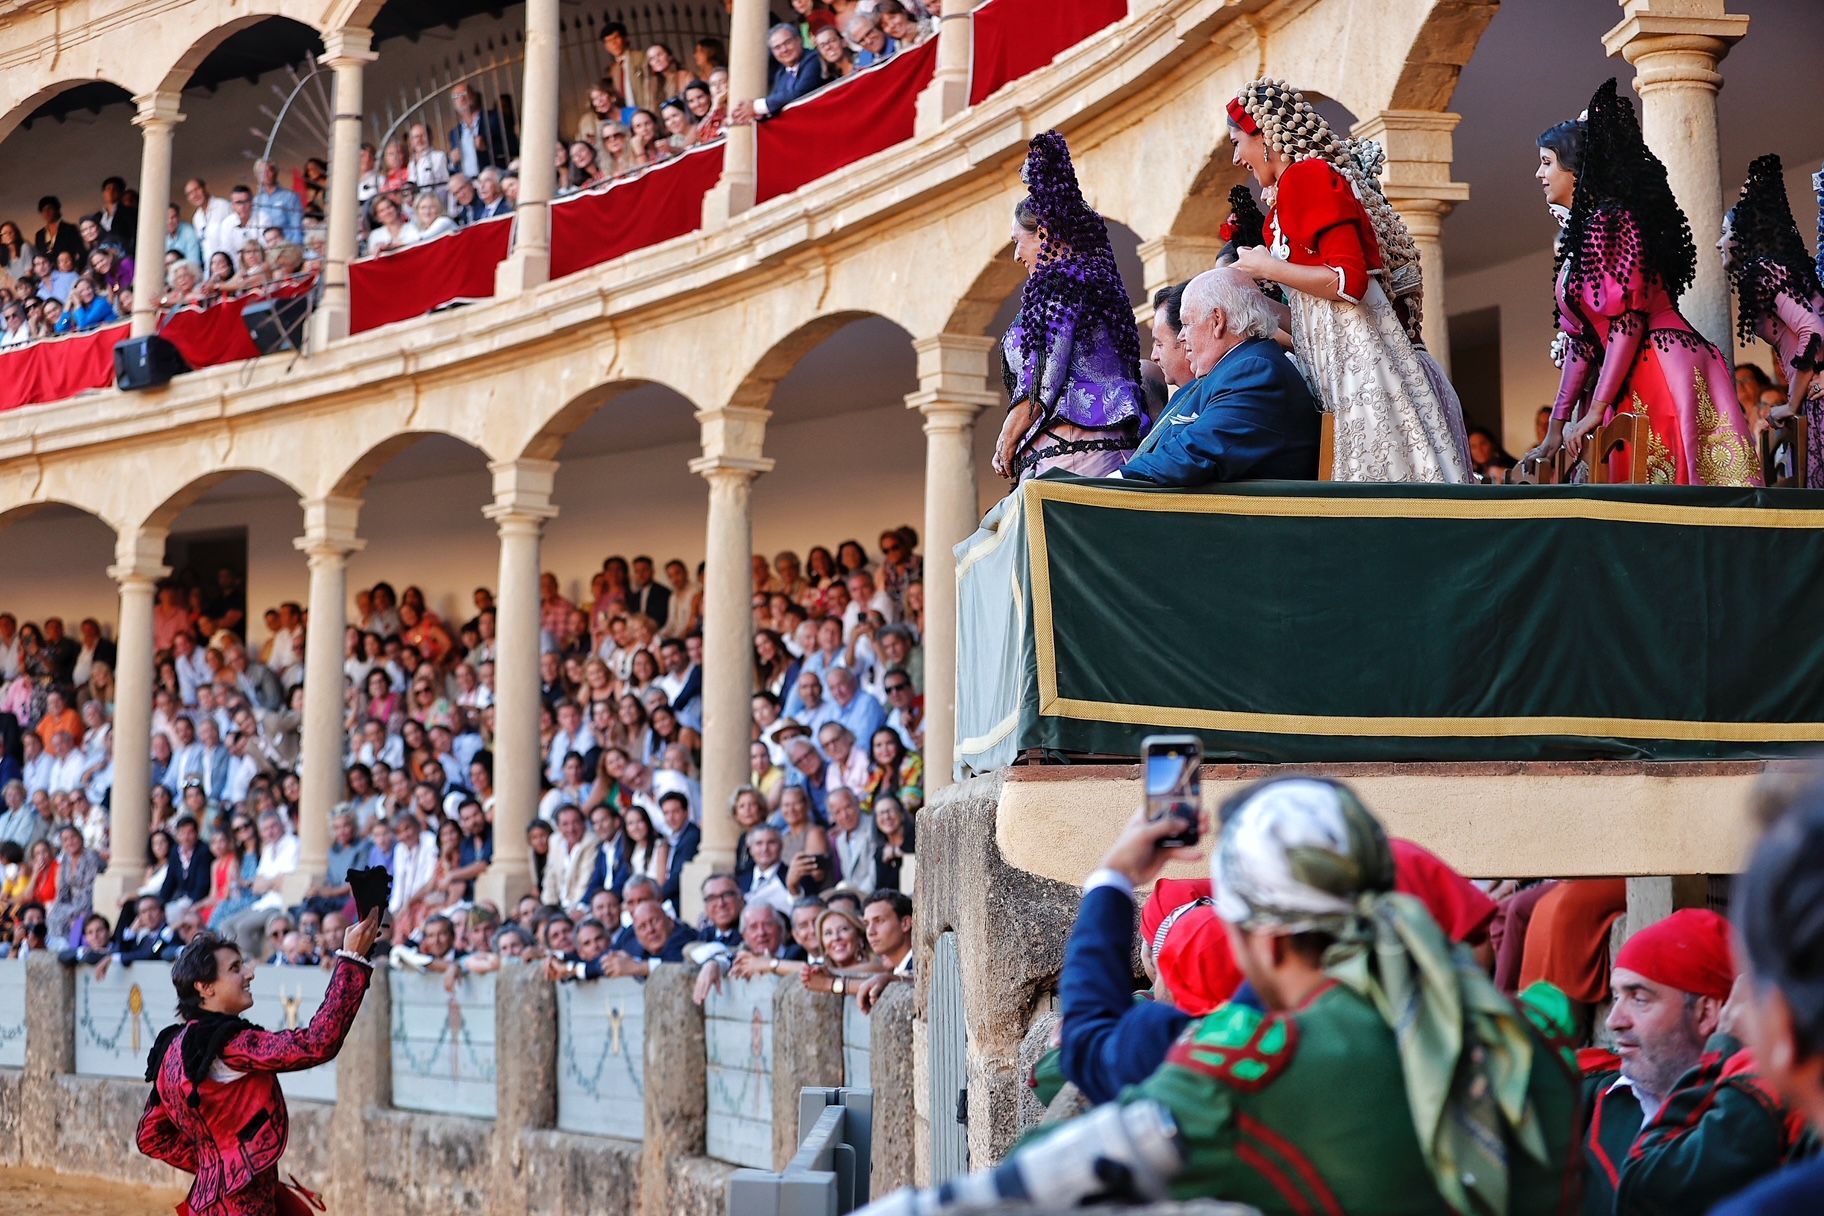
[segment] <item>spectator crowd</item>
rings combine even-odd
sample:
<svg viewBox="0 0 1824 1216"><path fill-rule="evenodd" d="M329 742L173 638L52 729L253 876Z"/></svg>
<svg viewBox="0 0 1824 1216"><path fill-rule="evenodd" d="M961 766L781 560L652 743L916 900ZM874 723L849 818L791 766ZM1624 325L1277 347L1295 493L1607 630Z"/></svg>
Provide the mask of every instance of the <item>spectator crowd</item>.
<svg viewBox="0 0 1824 1216"><path fill-rule="evenodd" d="M654 963L687 964L699 973L699 992L762 973L796 972L808 986L867 1000L908 971L916 815L922 804L922 569L910 527L881 532L877 557L856 541L753 561L753 777L726 807L704 808L698 774L702 706L701 585L685 562L609 556L570 600L553 572L541 577L541 796L528 832L529 868L504 884L529 893L508 908L476 898L476 883L493 865L495 604L489 588L475 588L467 620L439 618L421 588L381 582L355 592L344 645L345 778L323 872L301 874L299 775L307 620L296 602L267 609L254 643L239 575L180 576L159 588L154 609L150 838L113 839L115 649L97 620L24 622L0 611L0 955L47 949L101 968L172 957L203 926L234 938L249 957L284 967L323 962L352 918L349 869L380 865L394 876L389 921L394 965L448 973L448 983L514 959L540 959L556 980L644 974ZM702 918L681 924L683 869L698 854L704 813L732 816L742 831L734 865L700 883ZM146 865L145 881L117 907L95 906L96 876L123 852Z"/></svg>

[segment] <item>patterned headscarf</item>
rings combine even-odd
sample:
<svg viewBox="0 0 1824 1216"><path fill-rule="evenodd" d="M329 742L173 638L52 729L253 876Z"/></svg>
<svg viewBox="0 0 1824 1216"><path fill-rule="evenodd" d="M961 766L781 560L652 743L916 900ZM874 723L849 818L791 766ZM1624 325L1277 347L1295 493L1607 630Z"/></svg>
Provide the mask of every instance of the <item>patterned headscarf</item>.
<svg viewBox="0 0 1824 1216"><path fill-rule="evenodd" d="M1369 1000L1394 1032L1416 1133L1440 1194L1452 1210L1506 1216L1509 1192L1508 1140L1541 1164L1551 1160L1544 1130L1527 1097L1535 1050L1525 1015L1495 988L1465 949L1453 946L1419 900L1394 892L1395 865L1385 832L1348 786L1316 778L1271 779L1245 791L1224 808L1222 840L1212 864L1217 914L1250 932L1284 935L1317 933L1334 939L1322 960L1325 973Z"/></svg>
<svg viewBox="0 0 1824 1216"><path fill-rule="evenodd" d="M1037 267L1025 282L1020 298L1021 355L1028 360L1042 359L1064 321L1071 320L1087 335L1104 328L1131 380L1139 381L1139 347L1133 314L1103 218L1088 205L1080 189L1064 136L1053 129L1033 137L1020 175L1029 192L1021 206L1039 220L1043 238Z"/></svg>

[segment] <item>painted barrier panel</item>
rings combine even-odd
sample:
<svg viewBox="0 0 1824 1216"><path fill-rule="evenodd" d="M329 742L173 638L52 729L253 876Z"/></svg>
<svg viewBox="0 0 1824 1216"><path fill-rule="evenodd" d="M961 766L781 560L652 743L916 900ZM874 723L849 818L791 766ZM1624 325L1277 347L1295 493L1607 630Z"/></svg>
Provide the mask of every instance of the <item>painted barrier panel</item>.
<svg viewBox="0 0 1824 1216"><path fill-rule="evenodd" d="M772 1169L773 1039L774 1002L780 979L770 976L748 980L727 982L705 1002L707 1071L707 1152L711 1157L733 1164L763 1169Z"/></svg>
<svg viewBox="0 0 1824 1216"><path fill-rule="evenodd" d="M176 1019L176 1001L168 962L139 962L129 966L113 965L99 981L94 966L84 965L76 968L76 1073L83 1075L143 1079L147 1055L159 1032ZM318 968L260 967L256 970L253 985L254 1005L244 1016L256 1025L275 1032L305 1027L323 1001L330 974ZM336 1094L335 1063L331 1061L314 1069L283 1075L282 1084L286 1096L333 1103ZM6 1019L0 1005L0 1029Z"/></svg>
<svg viewBox="0 0 1824 1216"><path fill-rule="evenodd" d="M644 1139L644 985L636 979L620 978L557 984L558 1034L557 1087L557 1126L562 1130L584 1134L613 1136L632 1141Z"/></svg>
<svg viewBox="0 0 1824 1216"><path fill-rule="evenodd" d="M872 1088L871 1071L872 1049L870 1017L861 1011L859 1001L851 997L844 999L843 1026L844 1086L851 1089Z"/></svg>
<svg viewBox="0 0 1824 1216"><path fill-rule="evenodd" d="M0 1067L23 1068L25 1061L26 1010L26 965L23 959L0 959Z"/></svg>
<svg viewBox="0 0 1824 1216"><path fill-rule="evenodd" d="M490 974L464 976L453 992L446 991L442 974L388 971L392 1004L391 1048L394 1108L493 1119L497 1109L495 1011L495 977Z"/></svg>
<svg viewBox="0 0 1824 1216"><path fill-rule="evenodd" d="M77 966L75 981L75 1072L82 1075L144 1080L147 1056L160 1030L176 1020L176 998L170 979L170 964L141 961L130 966L112 965L99 980L94 965Z"/></svg>

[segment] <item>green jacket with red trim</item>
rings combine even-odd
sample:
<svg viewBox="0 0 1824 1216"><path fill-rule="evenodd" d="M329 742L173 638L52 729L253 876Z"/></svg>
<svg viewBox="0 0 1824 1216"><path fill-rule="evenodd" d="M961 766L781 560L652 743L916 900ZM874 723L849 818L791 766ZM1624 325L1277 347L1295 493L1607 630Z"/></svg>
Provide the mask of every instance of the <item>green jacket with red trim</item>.
<svg viewBox="0 0 1824 1216"><path fill-rule="evenodd" d="M1643 1112L1636 1095L1617 1070L1597 1068L1585 1075L1584 1090L1588 1115L1584 1142L1586 1190L1582 1211L1588 1216L1664 1216L1702 1212L1812 1149L1801 1117L1784 1105L1756 1075L1751 1055L1732 1036L1713 1034L1697 1067L1682 1077L1654 1119L1643 1127Z"/></svg>
<svg viewBox="0 0 1824 1216"><path fill-rule="evenodd" d="M1172 1186L1178 1198L1208 1197L1252 1205L1265 1213L1367 1216L1431 1216L1449 1211L1438 1192L1414 1128L1393 1032L1372 1005L1352 990L1333 982L1290 1013L1264 1014L1248 1006L1227 1004L1185 1031L1158 1072L1122 1095L1121 1101L1153 1100L1167 1106L1179 1126L1188 1160ZM1537 1034L1528 1095L1555 1150L1549 1167L1531 1162L1512 1144L1509 1213L1537 1216L1574 1212L1580 1191L1576 1170L1579 1125L1577 1079L1556 1045Z"/></svg>

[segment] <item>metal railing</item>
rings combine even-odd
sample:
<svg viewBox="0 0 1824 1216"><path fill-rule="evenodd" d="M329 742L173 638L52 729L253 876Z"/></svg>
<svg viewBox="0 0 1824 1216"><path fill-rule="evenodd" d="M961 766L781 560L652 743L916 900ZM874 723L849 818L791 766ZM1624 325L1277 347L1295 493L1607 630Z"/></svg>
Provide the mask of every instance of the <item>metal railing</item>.
<svg viewBox="0 0 1824 1216"><path fill-rule="evenodd" d="M800 1147L782 1172L739 1169L729 1181L729 1216L844 1216L869 1202L872 1136L873 1091L862 1089L807 1087L800 1089L799 1108Z"/></svg>

